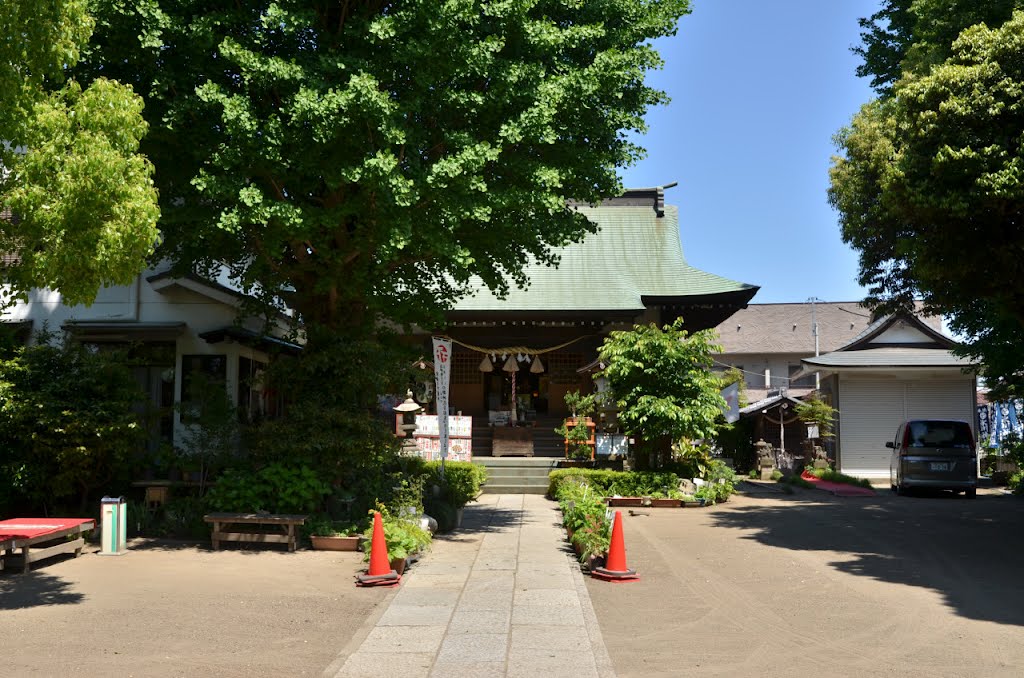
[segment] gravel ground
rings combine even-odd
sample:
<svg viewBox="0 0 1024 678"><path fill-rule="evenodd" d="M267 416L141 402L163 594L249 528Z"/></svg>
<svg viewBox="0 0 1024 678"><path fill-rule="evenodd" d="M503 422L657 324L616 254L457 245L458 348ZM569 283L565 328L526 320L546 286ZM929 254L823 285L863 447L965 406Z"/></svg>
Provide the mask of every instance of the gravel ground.
<svg viewBox="0 0 1024 678"><path fill-rule="evenodd" d="M357 589L352 579L362 566L361 554L301 551L290 554L273 548L229 549L215 552L204 546L135 540L126 556L100 557L92 547L79 558L57 558L37 564L29 575L0 572L0 644L4 676L148 676L261 677L320 676L387 595L386 589Z"/></svg>
<svg viewBox="0 0 1024 678"><path fill-rule="evenodd" d="M800 490L794 496L761 492L733 497L728 503L706 509L634 509L650 515L623 515L628 565L640 572L641 582L614 585L590 579L587 584L614 666L620 678L660 676L986 676L1024 676L1024 551L1019 544L1024 528L1024 501L995 490L980 491L976 501L950 495L895 497L886 489L873 498L836 498L816 490Z"/></svg>

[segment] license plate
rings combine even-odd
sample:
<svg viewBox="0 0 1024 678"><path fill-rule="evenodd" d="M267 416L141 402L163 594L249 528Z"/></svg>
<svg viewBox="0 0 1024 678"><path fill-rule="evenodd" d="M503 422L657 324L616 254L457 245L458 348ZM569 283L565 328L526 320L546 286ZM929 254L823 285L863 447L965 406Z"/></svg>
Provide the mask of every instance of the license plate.
<svg viewBox="0 0 1024 678"><path fill-rule="evenodd" d="M928 465L931 471L950 471L950 464L947 462L932 462Z"/></svg>

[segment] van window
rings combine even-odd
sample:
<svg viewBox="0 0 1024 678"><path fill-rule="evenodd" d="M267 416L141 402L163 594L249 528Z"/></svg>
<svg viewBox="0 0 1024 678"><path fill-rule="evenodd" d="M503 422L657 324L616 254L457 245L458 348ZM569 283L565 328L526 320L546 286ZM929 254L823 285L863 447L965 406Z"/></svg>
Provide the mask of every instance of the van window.
<svg viewBox="0 0 1024 678"><path fill-rule="evenodd" d="M909 433L908 438L909 446L922 448L970 448L972 444L972 438L969 426L965 423L961 422L933 421L913 421L908 424Z"/></svg>

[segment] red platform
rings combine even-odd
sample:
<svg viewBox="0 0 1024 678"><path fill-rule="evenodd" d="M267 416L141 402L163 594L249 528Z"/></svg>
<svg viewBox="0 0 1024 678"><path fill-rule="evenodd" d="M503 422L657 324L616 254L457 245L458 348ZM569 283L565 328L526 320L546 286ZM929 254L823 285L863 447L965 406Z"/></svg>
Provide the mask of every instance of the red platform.
<svg viewBox="0 0 1024 678"><path fill-rule="evenodd" d="M84 538L68 539L95 527L95 521L91 519L67 518L17 518L0 521L0 569L3 569L5 560L20 557L23 565L23 572L28 572L32 562L63 553L74 552L76 556L80 554L84 544ZM16 554L20 550L20 555Z"/></svg>

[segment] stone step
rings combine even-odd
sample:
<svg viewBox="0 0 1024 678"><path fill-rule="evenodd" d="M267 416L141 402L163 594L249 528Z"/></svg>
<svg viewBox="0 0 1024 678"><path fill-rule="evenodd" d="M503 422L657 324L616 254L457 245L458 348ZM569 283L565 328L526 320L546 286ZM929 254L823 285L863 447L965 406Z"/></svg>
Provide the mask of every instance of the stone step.
<svg viewBox="0 0 1024 678"><path fill-rule="evenodd" d="M550 469L544 468L535 468L513 467L488 467L488 479L507 478L548 478Z"/></svg>
<svg viewBox="0 0 1024 678"><path fill-rule="evenodd" d="M542 495L546 494L547 488L547 484L542 486L536 485L494 485L489 482L483 488L483 493L494 494L529 494Z"/></svg>
<svg viewBox="0 0 1024 678"><path fill-rule="evenodd" d="M487 483L492 482L500 484L504 483L521 484L547 484L548 480L548 473L516 473L514 469L496 469L496 473L487 473Z"/></svg>
<svg viewBox="0 0 1024 678"><path fill-rule="evenodd" d="M557 466L557 458L520 457L509 456L501 457L475 458L473 462L490 468L493 467L519 467L530 468L534 467L551 469Z"/></svg>

